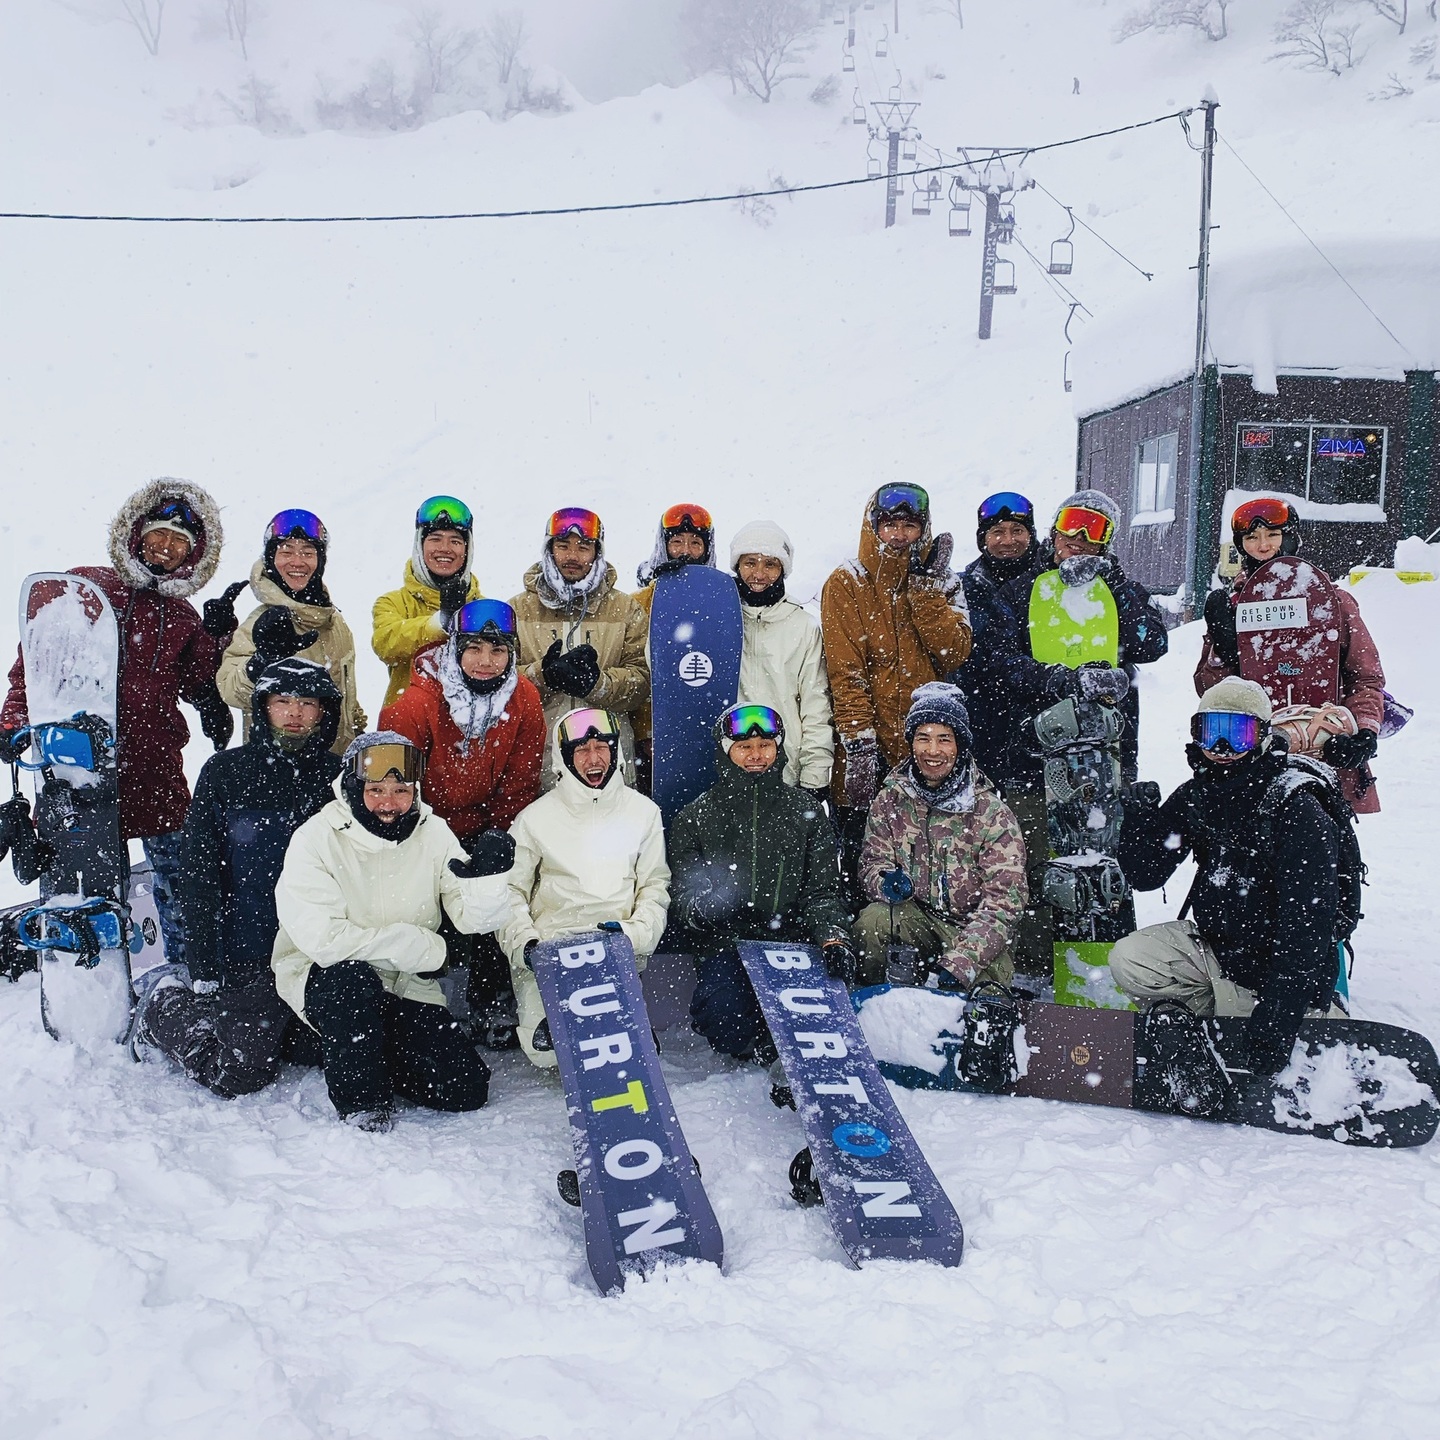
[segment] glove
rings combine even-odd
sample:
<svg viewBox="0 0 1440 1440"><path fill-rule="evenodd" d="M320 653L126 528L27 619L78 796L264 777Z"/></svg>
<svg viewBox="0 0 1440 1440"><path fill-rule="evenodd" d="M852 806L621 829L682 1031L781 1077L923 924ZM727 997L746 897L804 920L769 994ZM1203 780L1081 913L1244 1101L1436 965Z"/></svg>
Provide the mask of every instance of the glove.
<svg viewBox="0 0 1440 1440"><path fill-rule="evenodd" d="M18 841L22 841L31 830L29 802L22 795L16 794L12 799L0 805L0 860Z"/></svg>
<svg viewBox="0 0 1440 1440"><path fill-rule="evenodd" d="M458 574L441 580L438 585L440 601L438 618L441 624L447 628L451 619L457 611L463 607L468 596L470 581L469 573L463 571Z"/></svg>
<svg viewBox="0 0 1440 1440"><path fill-rule="evenodd" d="M735 873L727 866L712 862L688 877L685 887L684 924L693 930L722 930L736 915L741 907Z"/></svg>
<svg viewBox="0 0 1440 1440"><path fill-rule="evenodd" d="M1161 802L1161 791L1158 783L1151 781L1136 781L1129 788L1129 798L1138 808L1149 809L1159 809Z"/></svg>
<svg viewBox="0 0 1440 1440"><path fill-rule="evenodd" d="M933 581L944 578L948 574L953 547L951 534L945 533L935 539L928 555L922 563L917 556L912 556L910 567L910 574L918 579Z"/></svg>
<svg viewBox="0 0 1440 1440"><path fill-rule="evenodd" d="M880 761L878 747L875 738L861 738L844 742L845 762L844 798L847 805L857 810L868 810L879 788L879 769Z"/></svg>
<svg viewBox="0 0 1440 1440"><path fill-rule="evenodd" d="M1286 1042L1274 1034L1269 1026L1257 1023L1253 1015L1246 1023L1244 1053L1237 1058L1242 1066L1246 1067L1257 1080L1270 1078L1280 1073L1288 1065L1294 1046L1293 1036Z"/></svg>
<svg viewBox="0 0 1440 1440"><path fill-rule="evenodd" d="M817 808L824 814L830 798L830 786L812 787L799 787L813 799Z"/></svg>
<svg viewBox="0 0 1440 1440"><path fill-rule="evenodd" d="M1058 563L1058 568L1063 584L1068 587L1076 587L1088 585L1094 578L1107 576L1111 569L1111 564L1107 555L1079 554Z"/></svg>
<svg viewBox="0 0 1440 1440"><path fill-rule="evenodd" d="M497 829L487 829L467 842L468 857L465 861L450 859L449 870L458 877L464 879L487 877L504 873L512 869L516 847L512 835Z"/></svg>
<svg viewBox="0 0 1440 1440"><path fill-rule="evenodd" d="M525 965L533 972L534 968L533 957L533 953L539 943L538 939L533 939L525 943L522 957Z"/></svg>
<svg viewBox="0 0 1440 1440"><path fill-rule="evenodd" d="M1092 664L1083 666L1074 673L1079 699L1114 704L1123 699L1129 688L1129 679L1123 670L1109 666Z"/></svg>
<svg viewBox="0 0 1440 1440"><path fill-rule="evenodd" d="M212 742L216 753L226 748L234 732L234 718L230 708L225 702L212 681L207 691L194 701L194 705L199 717L202 734Z"/></svg>
<svg viewBox="0 0 1440 1440"><path fill-rule="evenodd" d="M265 665L294 655L316 643L320 632L312 630L297 635L291 612L286 606L272 606L263 611L252 626L252 636L257 658L263 657Z"/></svg>
<svg viewBox="0 0 1440 1440"><path fill-rule="evenodd" d="M28 733L17 744L17 738L26 727L0 729L0 764L14 765L30 744Z"/></svg>
<svg viewBox="0 0 1440 1440"><path fill-rule="evenodd" d="M1078 671L1059 663L1044 665L1044 693L1048 700L1058 701L1068 698L1079 698L1079 690Z"/></svg>
<svg viewBox="0 0 1440 1440"><path fill-rule="evenodd" d="M621 922L614 920L599 922L598 929L608 934L624 934Z"/></svg>
<svg viewBox="0 0 1440 1440"><path fill-rule="evenodd" d="M1335 734L1326 741L1321 750L1321 756L1325 762L1339 769L1358 769L1375 756L1378 746L1378 736L1373 730L1361 729L1355 735Z"/></svg>
<svg viewBox="0 0 1440 1440"><path fill-rule="evenodd" d="M216 980L197 979L191 982L191 994L202 997L214 994L220 990L220 982Z"/></svg>
<svg viewBox="0 0 1440 1440"><path fill-rule="evenodd" d="M1227 590L1212 590L1206 597L1203 613L1209 639L1214 653L1228 668L1239 671L1240 661L1235 610Z"/></svg>
<svg viewBox="0 0 1440 1440"><path fill-rule="evenodd" d="M881 873L880 895L886 903L893 905L903 904L914 895L913 881L903 869L896 868Z"/></svg>
<svg viewBox="0 0 1440 1440"><path fill-rule="evenodd" d="M238 623L233 601L246 588L247 582L242 580L227 587L221 596L204 602L203 608L202 627L206 633L215 638L224 638L235 630Z"/></svg>
<svg viewBox="0 0 1440 1440"><path fill-rule="evenodd" d="M595 648L588 644L579 646L567 652L562 651L562 642L557 639L547 651L541 662L542 675L548 687L580 699L588 695L600 681L600 669Z"/></svg>
<svg viewBox="0 0 1440 1440"><path fill-rule="evenodd" d="M840 980L848 987L854 985L859 975L860 959L855 949L848 940L837 939L823 943L821 952L827 974L831 977Z"/></svg>

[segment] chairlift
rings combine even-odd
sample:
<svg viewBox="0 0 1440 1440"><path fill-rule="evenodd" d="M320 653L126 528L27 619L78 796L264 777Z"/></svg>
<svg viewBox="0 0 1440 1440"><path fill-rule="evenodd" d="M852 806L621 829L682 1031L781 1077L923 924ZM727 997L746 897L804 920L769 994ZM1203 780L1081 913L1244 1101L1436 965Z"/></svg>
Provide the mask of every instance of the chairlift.
<svg viewBox="0 0 1440 1440"><path fill-rule="evenodd" d="M941 185L938 177L932 174L927 183L927 187L932 203L939 200L941 193Z"/></svg>
<svg viewBox="0 0 1440 1440"><path fill-rule="evenodd" d="M870 138L867 142L867 178L878 178L882 172L882 165L879 157L873 153L872 145L877 134L872 126L870 133Z"/></svg>
<svg viewBox="0 0 1440 1440"><path fill-rule="evenodd" d="M876 42L875 53L875 57L880 59L887 58L889 53L888 46L888 35L889 37L888 25L882 27L884 32L881 38Z"/></svg>
<svg viewBox="0 0 1440 1440"><path fill-rule="evenodd" d="M1015 210L1013 202L1001 201L997 208L996 244L1008 244L1013 242L1016 223Z"/></svg>
<svg viewBox="0 0 1440 1440"><path fill-rule="evenodd" d="M994 295L1011 295L1017 293L1015 263L1005 258L998 258L995 262L993 290Z"/></svg>
<svg viewBox="0 0 1440 1440"><path fill-rule="evenodd" d="M875 0L863 0L863 10L872 11L875 9Z"/></svg>
<svg viewBox="0 0 1440 1440"><path fill-rule="evenodd" d="M847 19L844 7L842 6L836 10L833 23L838 26L843 26L847 23Z"/></svg>
<svg viewBox="0 0 1440 1440"><path fill-rule="evenodd" d="M929 187L921 185L918 177L912 177L912 215L929 215L931 211L931 195Z"/></svg>
<svg viewBox="0 0 1440 1440"><path fill-rule="evenodd" d="M888 97L892 103L899 103L902 99L902 74L896 66L896 79L890 87Z"/></svg>
<svg viewBox="0 0 1440 1440"><path fill-rule="evenodd" d="M918 153L917 142L918 136L913 132L907 130L902 136L902 158L907 161L916 161Z"/></svg>
<svg viewBox="0 0 1440 1440"><path fill-rule="evenodd" d="M1073 381L1070 364L1071 352L1067 350L1064 355L1062 372L1064 389L1067 393L1073 391Z"/></svg>
<svg viewBox="0 0 1440 1440"><path fill-rule="evenodd" d="M1072 238L1076 225L1073 212L1069 207L1065 207L1070 221L1070 229L1066 236L1051 242L1048 270L1049 274L1062 275L1071 274L1073 269L1073 247Z"/></svg>
<svg viewBox="0 0 1440 1440"><path fill-rule="evenodd" d="M848 48L843 51L842 60L842 71L846 73L854 73L856 70L856 62L853 54Z"/></svg>
<svg viewBox="0 0 1440 1440"><path fill-rule="evenodd" d="M853 124L860 125L867 124L868 119L865 105L860 100L858 87L852 93L852 107L851 119Z"/></svg>
<svg viewBox="0 0 1440 1440"><path fill-rule="evenodd" d="M972 233L971 224L971 203L968 196L958 201L952 200L949 216L949 234L953 237L966 238Z"/></svg>

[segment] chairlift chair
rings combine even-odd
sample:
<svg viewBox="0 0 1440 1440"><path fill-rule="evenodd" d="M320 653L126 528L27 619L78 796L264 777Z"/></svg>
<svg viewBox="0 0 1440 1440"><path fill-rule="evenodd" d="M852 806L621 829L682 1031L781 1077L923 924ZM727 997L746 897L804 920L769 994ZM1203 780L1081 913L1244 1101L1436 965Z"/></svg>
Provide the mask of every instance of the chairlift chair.
<svg viewBox="0 0 1440 1440"><path fill-rule="evenodd" d="M850 50L846 49L843 54L842 59L842 71L846 73L853 73L856 69L856 64L855 59Z"/></svg>
<svg viewBox="0 0 1440 1440"><path fill-rule="evenodd" d="M884 26L884 33L880 39L876 41L875 54L875 58L887 58L889 53L888 46L888 26Z"/></svg>
<svg viewBox="0 0 1440 1440"><path fill-rule="evenodd" d="M1071 352L1067 350L1064 355L1063 364L1063 383L1065 392L1071 392L1073 389L1073 381L1070 364Z"/></svg>
<svg viewBox="0 0 1440 1440"><path fill-rule="evenodd" d="M916 161L918 153L917 139L912 133L905 133L902 139L902 158L907 161Z"/></svg>
<svg viewBox="0 0 1440 1440"><path fill-rule="evenodd" d="M863 125L867 123L867 115L865 107L863 104L856 102L852 110L851 118L854 125Z"/></svg>
<svg viewBox="0 0 1440 1440"><path fill-rule="evenodd" d="M971 203L968 196L958 201L952 201L949 217L949 234L953 237L967 237L972 233L971 224Z"/></svg>
<svg viewBox="0 0 1440 1440"><path fill-rule="evenodd" d="M997 244L1007 244L1013 242L1016 222L1015 209L1012 202L1002 201L997 208L997 223L996 240Z"/></svg>
<svg viewBox="0 0 1440 1440"><path fill-rule="evenodd" d="M1017 293L1016 276L1014 262L1002 258L995 261L993 293L997 295L1011 295Z"/></svg>
<svg viewBox="0 0 1440 1440"><path fill-rule="evenodd" d="M928 186L922 186L916 176L912 181L912 215L929 215L931 211L931 194Z"/></svg>
<svg viewBox="0 0 1440 1440"><path fill-rule="evenodd" d="M1056 275L1070 275L1073 269L1073 244L1068 240L1057 239L1051 243L1048 273Z"/></svg>
<svg viewBox="0 0 1440 1440"><path fill-rule="evenodd" d="M882 174L882 166L879 157L872 155L867 155L867 177L872 179L877 178Z"/></svg>

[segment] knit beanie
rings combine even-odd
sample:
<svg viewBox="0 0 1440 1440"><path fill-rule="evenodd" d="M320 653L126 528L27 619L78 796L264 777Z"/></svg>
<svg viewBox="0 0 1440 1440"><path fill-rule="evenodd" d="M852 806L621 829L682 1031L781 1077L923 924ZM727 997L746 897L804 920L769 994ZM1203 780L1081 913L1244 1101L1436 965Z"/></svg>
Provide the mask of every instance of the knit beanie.
<svg viewBox="0 0 1440 1440"><path fill-rule="evenodd" d="M939 681L925 683L913 691L912 703L905 720L905 733L907 746L912 744L917 729L924 724L935 723L949 727L955 735L957 747L963 755L970 755L973 745L973 737L963 693L954 685Z"/></svg>
<svg viewBox="0 0 1440 1440"><path fill-rule="evenodd" d="M1066 498L1057 508L1055 518L1058 518L1060 511L1068 507L1082 507L1103 513L1111 522L1118 530L1121 518L1119 506L1113 497L1097 489L1081 489ZM1052 518L1052 531L1055 525Z"/></svg>
<svg viewBox="0 0 1440 1440"><path fill-rule="evenodd" d="M1272 719L1273 712L1271 702L1265 690L1256 682L1231 675L1223 679L1206 691L1200 698L1195 714L1222 713L1251 715L1268 724Z"/></svg>
<svg viewBox="0 0 1440 1440"><path fill-rule="evenodd" d="M791 574L793 566L793 545L787 534L774 521L751 521L737 531L730 544L730 565L733 570L743 555L754 554L769 556L781 561L783 575L788 578Z"/></svg>

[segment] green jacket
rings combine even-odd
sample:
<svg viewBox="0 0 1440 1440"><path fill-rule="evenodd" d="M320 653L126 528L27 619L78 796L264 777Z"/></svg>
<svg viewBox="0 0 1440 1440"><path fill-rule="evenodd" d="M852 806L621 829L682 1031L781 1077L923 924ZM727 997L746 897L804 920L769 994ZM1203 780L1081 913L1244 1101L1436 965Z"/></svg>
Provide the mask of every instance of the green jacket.
<svg viewBox="0 0 1440 1440"><path fill-rule="evenodd" d="M672 823L668 851L672 872L671 922L700 941L723 945L741 939L820 943L849 936L849 918L841 901L835 840L827 817L812 795L783 783L784 750L775 764L760 776L747 774L722 754L716 763L720 778L711 789L682 810Z"/></svg>

